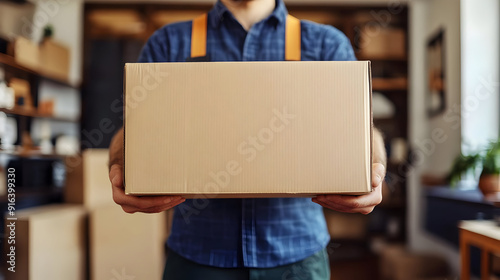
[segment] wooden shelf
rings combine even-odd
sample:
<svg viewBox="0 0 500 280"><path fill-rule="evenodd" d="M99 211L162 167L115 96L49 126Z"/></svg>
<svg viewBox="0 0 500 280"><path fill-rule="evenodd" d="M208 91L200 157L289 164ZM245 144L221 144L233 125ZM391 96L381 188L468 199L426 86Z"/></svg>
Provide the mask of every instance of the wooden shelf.
<svg viewBox="0 0 500 280"><path fill-rule="evenodd" d="M9 109L4 108L0 108L0 112L3 112L10 115L23 116L28 117L41 118L48 119L53 121L68 122L78 122L80 118L71 118L61 117L50 115L40 114L35 111L37 110L28 110L19 108Z"/></svg>
<svg viewBox="0 0 500 280"><path fill-rule="evenodd" d="M407 79L405 78L373 78L372 81L372 87L373 91L406 91L408 87Z"/></svg>
<svg viewBox="0 0 500 280"><path fill-rule="evenodd" d="M379 123L394 122L396 119L396 117L394 116L390 117L373 117L373 122L375 123Z"/></svg>
<svg viewBox="0 0 500 280"><path fill-rule="evenodd" d="M18 64L13 56L5 55L7 54L0 53L0 64L1 64L5 66L10 67L29 74L33 75L58 84L74 88L78 88L78 85L73 84L66 80L60 77L56 77L47 73L45 73L36 69L34 69Z"/></svg>
<svg viewBox="0 0 500 280"><path fill-rule="evenodd" d="M22 151L21 153L20 149L15 149L14 151L2 150L0 150L0 154L8 155L17 157L30 158L38 157L41 158L59 158L63 159L67 157L68 156L54 153L46 154L40 152L42 151L38 150L33 150L26 152Z"/></svg>
<svg viewBox="0 0 500 280"><path fill-rule="evenodd" d="M30 188L26 190L23 186L16 186L16 211L24 208L29 207L50 203L55 203L62 202L63 198L63 189L54 187L47 188L37 189ZM0 195L0 203L8 203L7 195Z"/></svg>
<svg viewBox="0 0 500 280"><path fill-rule="evenodd" d="M407 57L391 56L387 56L369 57L361 55L360 55L356 57L358 58L356 59L361 60L379 61L398 62L408 62Z"/></svg>

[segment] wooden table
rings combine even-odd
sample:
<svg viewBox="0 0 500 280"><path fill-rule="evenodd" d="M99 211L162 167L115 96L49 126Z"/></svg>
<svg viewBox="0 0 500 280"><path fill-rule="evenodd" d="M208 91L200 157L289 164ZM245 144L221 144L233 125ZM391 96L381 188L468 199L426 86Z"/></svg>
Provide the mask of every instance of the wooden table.
<svg viewBox="0 0 500 280"><path fill-rule="evenodd" d="M490 255L495 252L500 253L500 227L493 221L484 221L479 220L475 221L461 221L459 225L460 233L461 272L461 280L470 280L470 246L472 245L481 249L481 279L484 280L490 279Z"/></svg>

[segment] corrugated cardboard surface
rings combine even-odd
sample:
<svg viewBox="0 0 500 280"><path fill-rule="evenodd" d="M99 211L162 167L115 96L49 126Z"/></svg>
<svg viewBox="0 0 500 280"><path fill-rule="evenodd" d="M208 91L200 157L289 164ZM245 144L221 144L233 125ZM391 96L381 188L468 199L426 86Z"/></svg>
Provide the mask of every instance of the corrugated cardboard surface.
<svg viewBox="0 0 500 280"><path fill-rule="evenodd" d="M371 191L371 105L370 62L216 62L212 63L163 63L127 64L125 72L125 184L127 193L136 195L181 194L185 197L208 194L218 197L243 197L306 196L329 193L361 194Z"/></svg>
<svg viewBox="0 0 500 280"><path fill-rule="evenodd" d="M40 66L40 51L37 44L26 38L20 36L15 39L14 43L13 54L17 63L23 66L28 67L34 69L38 69Z"/></svg>
<svg viewBox="0 0 500 280"><path fill-rule="evenodd" d="M109 180L108 164L109 158L109 153L108 149L87 149L82 152L81 156L78 161L70 158L66 160L67 175L66 182L66 186L64 190L65 202L82 204L88 209L93 209L99 206L115 204L112 198L111 184Z"/></svg>
<svg viewBox="0 0 500 280"><path fill-rule="evenodd" d="M68 79L70 64L70 50L65 46L60 43L55 41L51 39L45 39L40 46L40 66L42 71L49 76L63 80L67 80Z"/></svg>
<svg viewBox="0 0 500 280"><path fill-rule="evenodd" d="M16 212L16 273L6 272L7 279L33 280L58 279L87 279L86 268L86 229L87 213L82 206L68 204L55 204L20 210ZM11 221L5 220L6 225Z"/></svg>
<svg viewBox="0 0 500 280"><path fill-rule="evenodd" d="M166 238L167 220L167 212L152 214L137 213L132 215L126 213L117 205L94 208L90 213L89 224L90 280L112 279L121 280L120 275L124 279L161 279L164 263L164 243Z"/></svg>

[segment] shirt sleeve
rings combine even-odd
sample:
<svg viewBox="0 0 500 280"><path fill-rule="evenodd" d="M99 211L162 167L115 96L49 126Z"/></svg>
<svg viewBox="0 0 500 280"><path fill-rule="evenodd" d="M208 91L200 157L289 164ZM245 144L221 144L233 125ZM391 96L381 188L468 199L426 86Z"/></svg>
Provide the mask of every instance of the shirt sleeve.
<svg viewBox="0 0 500 280"><path fill-rule="evenodd" d="M327 26L324 37L322 47L322 60L329 61L353 61L357 60L355 55L350 41L347 36L337 29L331 26Z"/></svg>
<svg viewBox="0 0 500 280"><path fill-rule="evenodd" d="M151 36L143 47L138 58L138 62L142 63L155 62L167 62L168 60L167 52L169 40L168 39L167 33L164 28L158 30Z"/></svg>

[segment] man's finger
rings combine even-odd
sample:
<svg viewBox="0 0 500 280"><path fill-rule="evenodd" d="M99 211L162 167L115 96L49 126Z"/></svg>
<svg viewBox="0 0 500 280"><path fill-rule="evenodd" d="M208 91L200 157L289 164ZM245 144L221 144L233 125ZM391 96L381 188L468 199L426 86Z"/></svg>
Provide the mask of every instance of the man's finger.
<svg viewBox="0 0 500 280"><path fill-rule="evenodd" d="M149 208L145 209L141 209L134 207L126 205L123 205L122 208L124 212L132 214L137 212L148 213L159 213L170 209L185 201L185 199L183 198L179 200L173 200L173 202L169 204L161 206L156 206Z"/></svg>
<svg viewBox="0 0 500 280"><path fill-rule="evenodd" d="M110 170L109 175L110 180L113 186L119 187L123 188L123 178L122 167L116 164L112 166L111 166Z"/></svg>
<svg viewBox="0 0 500 280"><path fill-rule="evenodd" d="M169 204L164 206L160 206L146 209L145 210L141 210L141 212L148 213L159 213L170 209L186 201L185 200L183 197L182 199L173 201L173 202Z"/></svg>
<svg viewBox="0 0 500 280"><path fill-rule="evenodd" d="M314 197L312 201L324 207L335 211L347 213L358 213L365 214L365 215L370 213L374 210L374 206L362 208L353 208L345 207L343 206L330 203L326 203L318 201L317 201Z"/></svg>
<svg viewBox="0 0 500 280"><path fill-rule="evenodd" d="M121 205L122 208L124 212L129 213L127 214L132 214L137 212L140 211L136 208L129 206L125 205Z"/></svg>
<svg viewBox="0 0 500 280"><path fill-rule="evenodd" d="M113 198L116 203L123 206L129 206L134 208L143 209L166 205L180 201L183 198L179 196L163 196L145 197L141 197L129 196L125 194L122 188L113 185Z"/></svg>
<svg viewBox="0 0 500 280"><path fill-rule="evenodd" d="M374 209L375 208L374 206L362 208L353 208L345 207L338 205L325 203L312 200L315 202L326 208L336 211L346 213L356 213L367 214L371 213Z"/></svg>
<svg viewBox="0 0 500 280"><path fill-rule="evenodd" d="M321 195L317 197L318 201L330 204L336 205L340 205L346 207L355 209L359 208L363 208L370 207L377 205L381 202L381 195L379 191L375 189L375 191L366 195L360 196L333 195Z"/></svg>
<svg viewBox="0 0 500 280"><path fill-rule="evenodd" d="M385 176L385 168L383 164L379 163L374 163L372 166L372 186L375 187L379 186L380 184L383 180Z"/></svg>
<svg viewBox="0 0 500 280"><path fill-rule="evenodd" d="M336 211L350 213L354 209L331 203L317 200L317 198L313 198L312 201L326 208Z"/></svg>

